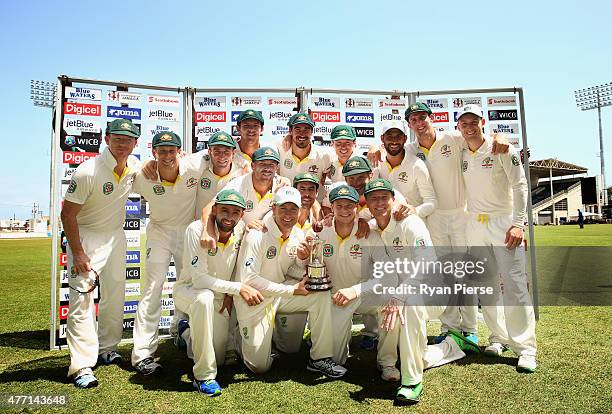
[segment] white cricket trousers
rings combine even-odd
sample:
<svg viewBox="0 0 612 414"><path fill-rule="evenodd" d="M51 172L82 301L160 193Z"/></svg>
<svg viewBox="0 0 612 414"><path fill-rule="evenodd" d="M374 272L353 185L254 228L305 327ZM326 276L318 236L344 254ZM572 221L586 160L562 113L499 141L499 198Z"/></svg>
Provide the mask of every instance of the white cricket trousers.
<svg viewBox="0 0 612 414"><path fill-rule="evenodd" d="M526 259L523 245L511 250L505 248L505 234L512 224L512 217L508 215L495 215L472 214L468 221L466 234L471 254L477 257L485 257L493 263L489 268L493 278L501 277L502 288L496 283L494 287L497 306L483 306L483 315L487 324L494 335L500 336L491 341L508 344L517 355L536 356L535 316L527 284L525 267Z"/></svg>
<svg viewBox="0 0 612 414"><path fill-rule="evenodd" d="M186 226L164 226L150 222L147 226L146 259L146 266L143 293L137 308L133 336L132 366L134 366L143 360L154 355L157 349L159 341L158 336L158 329L161 313L161 296L172 255L175 263L177 281L179 279L182 266L183 249ZM180 317L175 310L175 315L173 319L174 327Z"/></svg>
<svg viewBox="0 0 612 414"><path fill-rule="evenodd" d="M98 272L100 279L100 300L98 306L98 321L96 325L94 297L95 291L85 294L79 293L73 289L84 292L90 289L95 279L93 272L88 275L72 275L71 270L73 266L73 255L69 245L67 247L67 259L70 291L69 295L69 311L67 319L67 339L71 360L67 376L71 376L84 368L93 368L96 364L98 355L106 351L115 350L122 337L125 293L125 283L126 241L125 234L122 228L109 232L94 231L83 228L79 228L81 243L85 252L90 258L91 267Z"/></svg>
<svg viewBox="0 0 612 414"><path fill-rule="evenodd" d="M266 297L262 303L254 306L248 306L242 298L235 296L234 304L239 324L242 357L245 364L250 370L256 373L263 373L269 370L272 364L271 349L272 338L275 327L276 313L290 314L296 312L308 312L308 319L311 332L312 346L310 350L310 358L317 359L332 357L333 353L333 333L331 315L331 300L330 291L312 293L306 296L276 297Z"/></svg>
<svg viewBox="0 0 612 414"><path fill-rule="evenodd" d="M198 289L185 285L181 285L174 290L175 307L189 316L189 336L186 340L190 342L194 363L193 371L195 379L200 381L217 378L217 367L224 363L229 330L230 317L226 311L219 313L223 303L223 293L216 296L210 289Z"/></svg>
<svg viewBox="0 0 612 414"><path fill-rule="evenodd" d="M436 255L440 258L450 253L455 254L467 253L466 229L467 213L461 209L455 209L453 210L437 210L427 217L427 227L436 250ZM449 303L439 318L441 323L441 332L446 332L451 328L457 329L464 332L477 333L478 322L477 317L478 308L474 305L461 305L453 303Z"/></svg>
<svg viewBox="0 0 612 414"><path fill-rule="evenodd" d="M444 306L403 306L402 310L405 322L404 326L397 320L396 325L400 324L399 343L400 369L402 385L414 385L423 381L423 370L440 366L465 357L465 354L450 336L446 337L444 341L438 344L432 345L427 345L427 337L426 320L438 318L444 310Z"/></svg>

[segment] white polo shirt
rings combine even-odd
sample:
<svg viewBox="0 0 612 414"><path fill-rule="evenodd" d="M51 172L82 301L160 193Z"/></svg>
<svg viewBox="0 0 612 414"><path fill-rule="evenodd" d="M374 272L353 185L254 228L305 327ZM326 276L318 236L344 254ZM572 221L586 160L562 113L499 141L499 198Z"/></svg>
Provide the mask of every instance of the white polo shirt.
<svg viewBox="0 0 612 414"><path fill-rule="evenodd" d="M404 196L409 204L415 206L417 214L421 217L425 217L432 213L435 209L437 204L436 195L428 170L424 162L410 151L405 151L403 160L397 167L391 167L387 161L378 166L374 171L373 177L386 179L391 182L395 190L401 192Z"/></svg>
<svg viewBox="0 0 612 414"><path fill-rule="evenodd" d="M137 158L131 155L127 158L127 165L123 172L122 176L118 176L114 171L117 162L107 146L100 155L79 165L74 173L64 198L67 201L83 206L76 217L79 228L104 232L110 232L123 229L125 218L125 203L131 191L136 174L140 168L140 164Z"/></svg>
<svg viewBox="0 0 612 414"><path fill-rule="evenodd" d="M147 180L140 171L136 176L133 187L133 191L139 193L146 199L150 207L150 221L155 224L167 226L187 226L193 219L198 183L201 172L201 160L188 157L184 157L179 160L179 173L175 182L173 183L158 179L154 181Z"/></svg>
<svg viewBox="0 0 612 414"><path fill-rule="evenodd" d="M255 189L253 185L253 172L237 177L236 177L227 183L226 188L235 190L241 193L246 203L246 207L243 218L243 221L247 224L254 220L261 220L270 209L274 191L278 181L278 177L274 177L272 190L261 196Z"/></svg>
<svg viewBox="0 0 612 414"><path fill-rule="evenodd" d="M217 249L203 249L200 244L200 236L203 230L203 223L197 219L186 228L182 271L181 277L174 285L175 290L178 286L187 286L196 289L209 289L213 291L216 299L222 299L225 294L235 295L239 294L241 283L234 281L235 267L245 226L243 222L239 221L230 238L226 243L217 242Z"/></svg>
<svg viewBox="0 0 612 414"><path fill-rule="evenodd" d="M526 218L527 192L527 184L524 171L519 155L514 147L510 146L508 153L495 155L491 154L493 140L485 134L485 141L478 150L472 152L467 147L463 149L462 168L466 188L467 208L469 213L478 214L501 215L505 214L512 215L512 224L523 229Z"/></svg>
<svg viewBox="0 0 612 414"><path fill-rule="evenodd" d="M309 172L317 176L321 182L323 174L329 171L331 164L330 153L327 148L324 148L311 144L311 148L309 153L305 158L301 160L294 155L291 148L285 152L282 148L282 144L277 146L280 156L280 175L288 178L292 182L295 176L301 173Z"/></svg>
<svg viewBox="0 0 612 414"><path fill-rule="evenodd" d="M436 132L436 140L429 150L419 145L418 140L406 146L408 152L409 151L425 162L429 172L437 200L437 210L465 210L465 189L463 180L461 174L461 162L464 140L460 133Z"/></svg>

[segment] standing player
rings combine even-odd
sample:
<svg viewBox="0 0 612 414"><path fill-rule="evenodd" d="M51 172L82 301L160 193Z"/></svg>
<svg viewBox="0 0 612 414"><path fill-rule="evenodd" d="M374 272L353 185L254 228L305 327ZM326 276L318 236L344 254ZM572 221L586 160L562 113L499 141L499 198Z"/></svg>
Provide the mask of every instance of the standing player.
<svg viewBox="0 0 612 414"><path fill-rule="evenodd" d="M156 160L160 179L150 182L140 173L136 175L133 188L146 199L150 207L150 220L147 226L146 269L143 294L137 309L133 338L132 364L140 375L151 375L161 372L162 366L153 359L158 343L158 328L161 312L161 295L171 259L174 258L177 280L180 279L182 264L183 244L185 229L193 219L197 188L202 168L202 158L179 158L181 139L174 132L163 132L155 135L152 141L152 151Z"/></svg>
<svg viewBox="0 0 612 414"><path fill-rule="evenodd" d="M478 352L477 345L468 341L459 331L452 330L442 343L435 345L427 345L426 321L439 316L444 306L426 306L414 304L414 300L406 295L401 295L397 299L402 298L407 302L400 308L392 300L382 311L384 318L383 329L392 331L398 329L395 318L399 317L401 324L399 338L401 369L401 384L396 396L398 400L415 403L419 401L422 390L423 369L442 365L464 357L463 349ZM428 231L422 219L416 215L411 215L400 221L391 220L391 209L395 192L389 181L382 179L375 179L368 183L365 190L368 205L374 216L371 224L380 236L393 261L410 259L415 263L422 259L435 260ZM427 282L420 274L413 279L400 280L400 282L417 286L419 282ZM389 278L387 274L382 278Z"/></svg>
<svg viewBox="0 0 612 414"><path fill-rule="evenodd" d="M508 154L491 155L492 139L482 133L484 122L481 108L473 104L463 107L458 118L458 128L466 142L468 148L464 148L463 153L462 169L466 188L468 219L466 230L467 245L478 257L480 252L488 256L491 252L496 266L491 273L492 282L495 288L499 291L498 273L503 284L502 296L505 325L510 347L519 357L517 368L519 372L534 372L537 366L536 356L535 318L525 276L525 252L523 247L524 227L528 192L525 174L516 150L511 147ZM489 353L499 355L503 350L503 344L493 342L488 349ZM483 306L483 312L489 306Z"/></svg>
<svg viewBox="0 0 612 414"><path fill-rule="evenodd" d="M340 378L346 373L346 369L333 361L333 333L331 321L331 302L329 292L319 292L311 294L304 286L304 280L298 283L286 280L288 274L298 277L304 274L303 262L309 255L303 232L295 226L301 202L299 191L289 187L283 187L275 193L272 207L273 215L263 220L268 232L253 229L247 233L244 239L238 264L241 281L255 288L264 295L264 302L255 306L250 306L243 300L238 300L234 303L240 327L243 360L249 369L257 374L268 371L272 365L271 346L276 312L289 313L308 311L312 337L312 345L307 366L308 370L322 373L330 378Z"/></svg>
<svg viewBox="0 0 612 414"><path fill-rule="evenodd" d="M213 207L216 225L219 233L217 247L213 250L202 249L199 242L203 226L202 220L196 220L188 226L185 235L185 247L183 261L183 272L180 279L175 283L173 292L176 307L189 316L189 335L187 339L188 349L192 350L194 365L193 369L194 379L193 385L201 392L209 396L221 395L221 388L216 380L217 367L223 365L230 326L230 314L232 307L232 295L240 296L248 305L258 305L264 297L255 289L243 283L232 281L244 226L241 219L245 206L243 197L236 190L226 189L218 193Z"/></svg>
<svg viewBox="0 0 612 414"><path fill-rule="evenodd" d="M240 136L238 143L237 158L243 160L243 163L239 164L241 168L245 166L248 168L252 161L252 157L254 153L260 146L260 137L264 129L264 120L260 111L250 109L246 109L240 113L237 119L237 130Z"/></svg>
<svg viewBox="0 0 612 414"><path fill-rule="evenodd" d="M70 352L71 361L68 373L77 388L88 388L97 386L98 382L92 371L97 361L102 364L120 363L122 359L116 350L122 336L123 326L123 307L125 296L125 263L126 241L123 225L125 218L125 203L131 190L135 175L139 167L138 159L130 155L136 145L140 132L130 120L116 119L107 126L105 137L107 147L98 157L86 161L77 168L66 193L61 213L62 224L68 241L67 254L70 293L67 323L67 341ZM97 327L93 292L99 276L100 298Z"/></svg>

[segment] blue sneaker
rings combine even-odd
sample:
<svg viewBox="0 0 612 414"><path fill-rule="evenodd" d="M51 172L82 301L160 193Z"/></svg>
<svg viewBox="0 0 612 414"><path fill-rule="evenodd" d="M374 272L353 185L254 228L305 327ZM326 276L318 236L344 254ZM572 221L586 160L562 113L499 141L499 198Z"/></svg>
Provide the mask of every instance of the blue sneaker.
<svg viewBox="0 0 612 414"><path fill-rule="evenodd" d="M463 331L462 333L466 339L476 344L478 344L478 335L475 333L474 333Z"/></svg>
<svg viewBox="0 0 612 414"><path fill-rule="evenodd" d="M97 386L98 382L91 369L92 368L84 368L79 371L74 377L73 382L76 387L82 389L92 388Z"/></svg>
<svg viewBox="0 0 612 414"><path fill-rule="evenodd" d="M363 335L361 339L359 344L362 349L369 350L376 350L378 341L375 337L370 336L366 335Z"/></svg>
<svg viewBox="0 0 612 414"><path fill-rule="evenodd" d="M441 334L437 336L433 339L433 343L435 344L439 344L445 340L448 335L448 332L441 332Z"/></svg>
<svg viewBox="0 0 612 414"><path fill-rule="evenodd" d="M117 352L113 350L112 351L108 351L104 352L98 356L98 364L104 365L108 365L115 364L119 365L123 362L121 355Z"/></svg>
<svg viewBox="0 0 612 414"><path fill-rule="evenodd" d="M212 379L200 381L194 379L193 384L194 386L199 392L211 397L218 396L222 394L222 389L216 380Z"/></svg>
<svg viewBox="0 0 612 414"><path fill-rule="evenodd" d="M185 331L185 330L189 328L189 324L187 320L182 319L178 321L177 328L177 333L175 337L174 338L174 342L175 346L179 349L185 349L188 347L187 346L186 342L182 336L182 335Z"/></svg>

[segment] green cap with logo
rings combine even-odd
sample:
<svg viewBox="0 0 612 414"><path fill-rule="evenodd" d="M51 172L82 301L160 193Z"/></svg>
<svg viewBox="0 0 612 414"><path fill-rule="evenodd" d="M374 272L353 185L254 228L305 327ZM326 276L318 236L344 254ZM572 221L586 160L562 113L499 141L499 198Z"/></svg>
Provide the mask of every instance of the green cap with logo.
<svg viewBox="0 0 612 414"><path fill-rule="evenodd" d="M368 182L365 187L364 194L365 195L369 194L368 193L380 190L384 190L389 191L393 196L395 193L393 187L389 181L381 178L377 178Z"/></svg>
<svg viewBox="0 0 612 414"><path fill-rule="evenodd" d="M272 160L280 163L280 157L278 152L274 149L270 147L261 147L256 150L253 154L252 158L252 162L260 161L265 160Z"/></svg>
<svg viewBox="0 0 612 414"><path fill-rule="evenodd" d="M246 109L240 113L237 119L237 124L239 124L243 121L249 119L253 119L259 121L263 126L264 124L264 119L262 115L261 111L259 111L251 109Z"/></svg>
<svg viewBox="0 0 612 414"><path fill-rule="evenodd" d="M342 176L350 176L368 172L368 173L372 171L371 165L368 159L360 156L354 156L347 160L344 165L342 169Z"/></svg>
<svg viewBox="0 0 612 414"><path fill-rule="evenodd" d="M138 127L132 123L131 119L124 119L120 118L114 120L109 123L106 130L106 134L124 135L136 138L139 138L140 134L140 131Z"/></svg>
<svg viewBox="0 0 612 414"><path fill-rule="evenodd" d="M334 127L331 133L331 139L332 141L344 139L355 141L356 139L356 135L355 131L353 127L348 125L338 125Z"/></svg>
<svg viewBox="0 0 612 414"><path fill-rule="evenodd" d="M168 131L166 132L161 132L156 134L153 138L152 143L152 147L155 148L162 146L168 146L181 147L181 140L179 136L173 132Z"/></svg>
<svg viewBox="0 0 612 414"><path fill-rule="evenodd" d="M319 187L319 181L318 177L314 174L307 172L305 173L301 173L296 175L293 180L293 187L297 187L297 184L301 182L308 182L316 184L317 188Z"/></svg>
<svg viewBox="0 0 612 414"><path fill-rule="evenodd" d="M432 112L428 105L422 102L417 102L412 104L406 109L405 114L405 120L408 120L409 117L412 113L417 112L425 112L431 116Z"/></svg>
<svg viewBox="0 0 612 414"><path fill-rule="evenodd" d="M346 199L356 203L359 202L359 195L357 191L352 187L345 184L341 184L331 189L329 196L329 201L332 203L337 200L342 199Z"/></svg>
<svg viewBox="0 0 612 414"><path fill-rule="evenodd" d="M208 141L208 147L216 145L220 145L229 147L235 150L236 146L236 143L232 136L226 132L222 131L218 131L211 136Z"/></svg>
<svg viewBox="0 0 612 414"><path fill-rule="evenodd" d="M247 208L246 207L245 201L242 195L237 191L233 189L224 189L217 194L215 198L215 204L220 204L237 206L243 209Z"/></svg>
<svg viewBox="0 0 612 414"><path fill-rule="evenodd" d="M315 123L312 119L308 113L301 112L294 115L290 118L288 122L288 126L291 127L298 124L307 124L314 128L315 124Z"/></svg>

